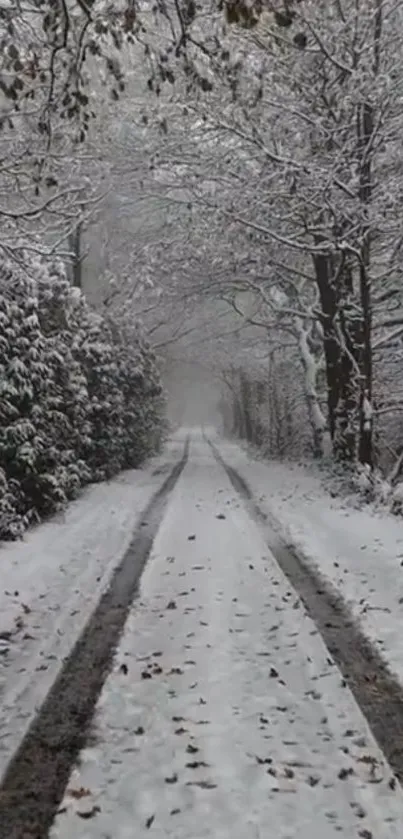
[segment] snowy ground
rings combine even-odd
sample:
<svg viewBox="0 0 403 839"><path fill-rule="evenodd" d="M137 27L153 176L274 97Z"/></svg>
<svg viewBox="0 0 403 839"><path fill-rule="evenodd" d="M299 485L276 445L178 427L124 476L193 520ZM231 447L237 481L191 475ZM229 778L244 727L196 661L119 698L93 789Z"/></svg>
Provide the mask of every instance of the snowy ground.
<svg viewBox="0 0 403 839"><path fill-rule="evenodd" d="M183 438L178 434L160 457L156 458L143 469L127 472L111 482L90 487L80 499L70 505L64 514L28 533L22 542L3 545L0 549L1 576L0 599L0 775L55 678L63 660L71 649L127 547L139 516L183 452Z"/></svg>
<svg viewBox="0 0 403 839"><path fill-rule="evenodd" d="M391 782L391 775L348 688L342 686L342 680L314 626L268 550L258 527L252 522L205 442L193 439L188 463L173 493L142 579L140 599L133 606L112 672L106 682L98 704L92 744L82 753L79 766L74 770L50 837L56 839L135 839L148 836L181 839L295 839L329 839L338 835L351 839L397 839L403 835L403 793Z"/></svg>
<svg viewBox="0 0 403 839"><path fill-rule="evenodd" d="M312 563L340 592L360 622L363 630L380 651L403 685L403 636L401 628L403 621L403 520L372 509L355 510L339 499L332 499L326 492L319 478L301 467L269 462L256 461L237 445L221 441L219 448L222 455L247 481L261 509L274 515L280 523L286 539L302 552L308 563Z"/></svg>

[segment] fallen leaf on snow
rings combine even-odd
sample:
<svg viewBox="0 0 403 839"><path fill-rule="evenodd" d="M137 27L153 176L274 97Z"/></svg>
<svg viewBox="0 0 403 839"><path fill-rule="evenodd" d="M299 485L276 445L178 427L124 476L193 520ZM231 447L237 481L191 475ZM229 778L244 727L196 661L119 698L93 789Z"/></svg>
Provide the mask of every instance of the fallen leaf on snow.
<svg viewBox="0 0 403 839"><path fill-rule="evenodd" d="M80 818L85 819L91 819L101 811L100 807L96 805L93 806L91 810L85 811L77 811L77 814Z"/></svg>
<svg viewBox="0 0 403 839"><path fill-rule="evenodd" d="M202 767L206 768L210 765L204 761L192 761L194 762L190 762L186 763L186 767L192 769L196 769Z"/></svg>
<svg viewBox="0 0 403 839"><path fill-rule="evenodd" d="M73 798L78 800L84 797L91 795L91 791L89 789L82 787L81 787L77 789L72 788L68 790L68 795L69 795Z"/></svg>
<svg viewBox="0 0 403 839"><path fill-rule="evenodd" d="M344 780L348 778L349 776L354 775L354 769L351 767L347 768L343 768L339 771L338 776L339 780Z"/></svg>
<svg viewBox="0 0 403 839"><path fill-rule="evenodd" d="M210 781L206 781L205 780L201 781L191 781L187 782L186 786L197 786L203 789L213 789L217 788L217 784L214 783Z"/></svg>

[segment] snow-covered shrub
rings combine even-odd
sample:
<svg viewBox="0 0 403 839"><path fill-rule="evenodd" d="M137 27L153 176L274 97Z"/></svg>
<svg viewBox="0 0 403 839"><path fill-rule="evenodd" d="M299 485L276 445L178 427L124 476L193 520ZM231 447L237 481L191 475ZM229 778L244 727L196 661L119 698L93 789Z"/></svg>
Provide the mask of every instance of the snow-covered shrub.
<svg viewBox="0 0 403 839"><path fill-rule="evenodd" d="M152 354L138 331L123 334L120 326L92 311L82 294L70 286L60 262L49 266L40 261L31 262L30 276L15 265L0 264L0 539L18 538L30 523L56 511L69 499L75 497L86 483L110 477L121 469L136 466L149 454L156 450L163 425L163 405L158 371Z"/></svg>

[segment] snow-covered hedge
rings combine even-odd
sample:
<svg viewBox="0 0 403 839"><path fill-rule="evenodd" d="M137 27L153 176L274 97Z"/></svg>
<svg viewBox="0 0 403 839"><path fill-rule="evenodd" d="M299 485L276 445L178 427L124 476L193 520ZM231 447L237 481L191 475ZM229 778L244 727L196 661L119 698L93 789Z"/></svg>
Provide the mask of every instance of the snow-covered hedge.
<svg viewBox="0 0 403 839"><path fill-rule="evenodd" d="M49 266L37 260L31 264L29 275L14 264L0 264L0 539L17 539L30 524L56 511L69 499L74 498L87 482L107 479L122 469L136 467L148 455L159 448L164 421L164 403L158 370L151 350L143 339L138 325L123 326L92 311L83 295L68 283L62 265L56 262Z"/></svg>

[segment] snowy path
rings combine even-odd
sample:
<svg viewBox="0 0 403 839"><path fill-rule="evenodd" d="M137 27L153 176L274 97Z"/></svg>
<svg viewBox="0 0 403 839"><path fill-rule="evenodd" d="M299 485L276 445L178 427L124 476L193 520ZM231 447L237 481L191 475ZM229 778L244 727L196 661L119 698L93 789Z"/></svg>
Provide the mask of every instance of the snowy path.
<svg viewBox="0 0 403 839"><path fill-rule="evenodd" d="M310 619L267 548L258 527L252 522L205 442L193 439L188 463L172 495L142 579L140 597L132 609L114 664L99 700L91 745L82 752L78 769L74 769L52 831L51 839L125 839L150 836L180 839L292 839L330 839L337 835L352 839L396 839L403 835L403 796L400 786L394 783L366 723Z"/></svg>
<svg viewBox="0 0 403 839"><path fill-rule="evenodd" d="M0 776L38 709L103 592L107 589L114 569L124 554L141 513L183 452L183 437L179 435L170 442L164 453L142 469L129 471L109 482L91 487L61 515L27 534L22 542L4 545L0 550L1 579L0 592Z"/></svg>
<svg viewBox="0 0 403 839"><path fill-rule="evenodd" d="M341 498L332 498L323 485L319 472L293 464L256 460L237 444L218 440L219 449L225 460L231 464L247 482L262 511L275 518L280 526L280 531L285 541L295 546L307 565L317 571L339 591L366 635L377 648L403 686L403 644L401 628L403 619L403 520L382 510L369 507L354 509L351 503Z"/></svg>

